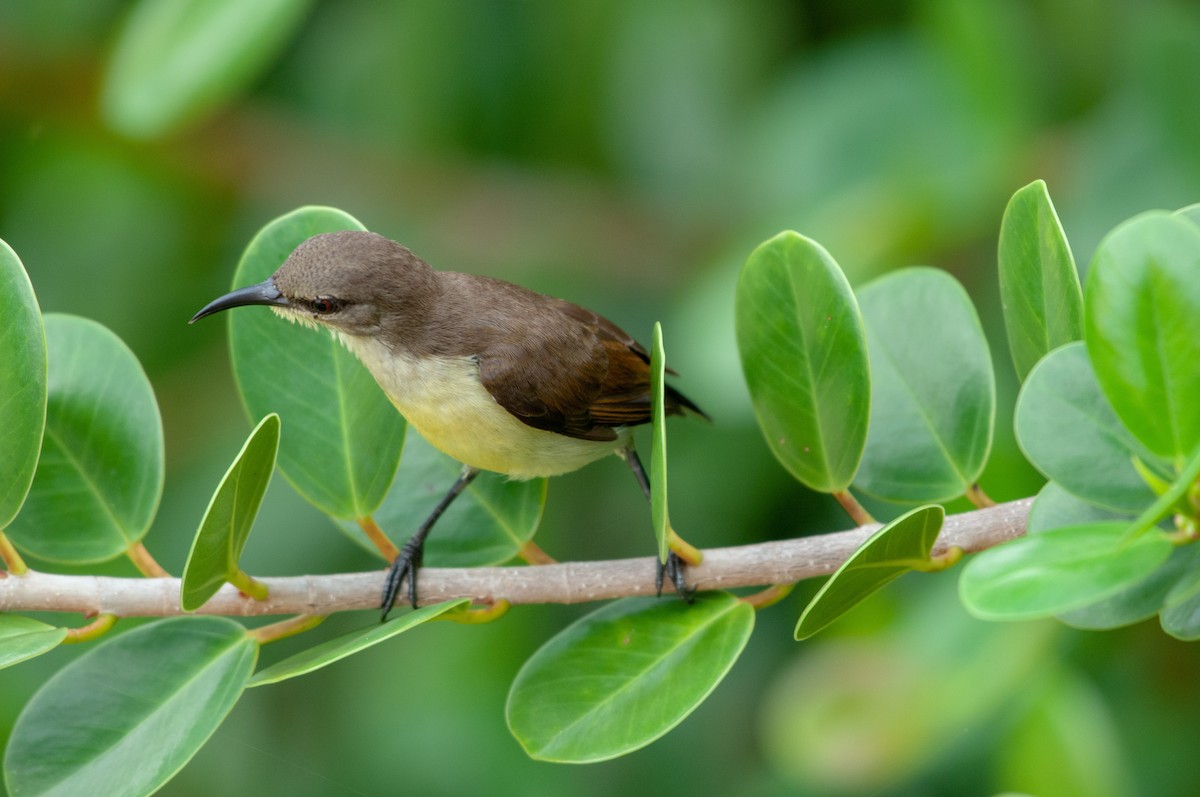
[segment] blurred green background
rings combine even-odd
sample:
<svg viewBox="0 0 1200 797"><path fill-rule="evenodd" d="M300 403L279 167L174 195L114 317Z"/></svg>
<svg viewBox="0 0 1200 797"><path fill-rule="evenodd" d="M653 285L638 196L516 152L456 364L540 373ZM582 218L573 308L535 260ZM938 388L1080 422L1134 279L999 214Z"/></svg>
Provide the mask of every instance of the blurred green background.
<svg viewBox="0 0 1200 797"><path fill-rule="evenodd" d="M268 23L241 18L184 48L158 41L191 75L230 70L204 102L162 121L184 91L135 50L136 4L107 0L0 0L0 234L23 258L44 310L85 314L115 329L143 360L163 407L168 457L167 490L147 547L177 573L210 493L250 427L232 388L223 323L185 325L193 311L227 289L241 249L265 222L302 204L334 204L442 268L492 275L589 305L644 340L661 319L677 384L716 419L672 423L672 513L676 528L702 547L782 538L850 526L830 499L808 493L774 463L754 426L733 343L732 294L739 266L754 245L785 227L804 232L830 249L856 285L900 265L936 264L965 282L987 327L1002 394L996 446L982 486L998 500L1032 494L1041 483L1015 449L1008 423L1015 383L999 322L994 248L1007 197L1034 178L1046 179L1082 269L1103 233L1132 213L1200 201L1200 7L1185 1L1015 0L825 3L702 0L549 2L241 2ZM812 642L793 643L790 632L811 585L767 612L734 672L693 716L657 744L613 762L577 768L529 761L504 727L506 688L526 656L587 607L522 607L488 627L437 624L304 678L248 692L205 749L161 792L168 795L611 794L617 791L729 795L1194 794L1198 648L1165 637L1152 622L1110 633L1080 633L1052 623L994 626L969 619L957 603L953 573L905 578ZM615 458L553 481L539 543L557 558L643 556L653 549L647 507ZM270 575L369 569L381 564L276 480L243 561L251 573ZM62 650L0 673L0 744L28 696L76 651ZM291 640L263 651L267 663L309 643ZM364 615L329 620L325 636L371 619ZM117 561L103 570L132 576L133 566Z"/></svg>

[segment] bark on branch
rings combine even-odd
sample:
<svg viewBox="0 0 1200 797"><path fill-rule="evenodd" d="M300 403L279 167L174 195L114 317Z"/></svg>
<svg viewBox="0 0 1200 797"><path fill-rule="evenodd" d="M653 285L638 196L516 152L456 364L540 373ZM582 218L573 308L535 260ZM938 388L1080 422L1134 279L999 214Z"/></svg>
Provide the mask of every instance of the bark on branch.
<svg viewBox="0 0 1200 797"><path fill-rule="evenodd" d="M654 593L655 558L647 558L510 567L453 568L423 568L419 576L422 604L466 597L482 603L503 599L515 604L544 603L575 603ZM180 581L173 578L126 578L52 574L32 571L19 575L0 571L0 612L29 611L79 612L89 616L103 612L119 616L165 616L183 614L179 606ZM705 550L703 564L687 569L688 582L704 590L788 583L833 572L879 525L869 525L846 531L780 541ZM197 614L232 615L328 614L342 611L377 608L383 579L382 570L357 573L258 579L269 587L269 599L259 602L243 596L227 583ZM934 554L956 545L968 553L985 549L1023 534L1032 497L947 517Z"/></svg>

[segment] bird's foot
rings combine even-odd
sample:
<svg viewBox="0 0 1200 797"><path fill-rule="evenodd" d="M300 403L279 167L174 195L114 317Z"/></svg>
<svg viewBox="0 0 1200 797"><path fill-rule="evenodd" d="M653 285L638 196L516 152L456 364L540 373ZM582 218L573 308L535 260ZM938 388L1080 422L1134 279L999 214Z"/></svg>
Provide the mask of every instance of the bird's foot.
<svg viewBox="0 0 1200 797"><path fill-rule="evenodd" d="M413 609L417 608L417 574L423 554L423 542L414 538L406 542L392 563L388 571L382 595L381 608L382 612L381 621L386 619L396 600L402 584L407 576L407 598Z"/></svg>
<svg viewBox="0 0 1200 797"><path fill-rule="evenodd" d="M696 587L689 587L686 582L685 575L686 562L673 550L668 552L668 557L666 563L656 560L656 575L655 582L657 595L661 597L665 579L669 579L679 597L689 604L693 602Z"/></svg>

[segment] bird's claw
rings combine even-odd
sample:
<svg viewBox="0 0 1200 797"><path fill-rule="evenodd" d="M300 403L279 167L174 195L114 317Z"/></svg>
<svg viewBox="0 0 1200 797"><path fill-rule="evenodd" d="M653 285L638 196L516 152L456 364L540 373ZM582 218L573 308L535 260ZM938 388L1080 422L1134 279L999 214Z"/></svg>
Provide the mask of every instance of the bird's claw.
<svg viewBox="0 0 1200 797"><path fill-rule="evenodd" d="M688 587L685 577L686 562L676 553L670 550L665 564L660 560L656 560L656 594L661 597L664 584L664 577L669 578L678 596L689 604L693 602L696 587Z"/></svg>
<svg viewBox="0 0 1200 797"><path fill-rule="evenodd" d="M412 608L417 609L417 572L421 564L423 546L410 539L403 547L392 563L387 574L381 602L381 621L386 619L395 602L403 583L407 576L407 598Z"/></svg>

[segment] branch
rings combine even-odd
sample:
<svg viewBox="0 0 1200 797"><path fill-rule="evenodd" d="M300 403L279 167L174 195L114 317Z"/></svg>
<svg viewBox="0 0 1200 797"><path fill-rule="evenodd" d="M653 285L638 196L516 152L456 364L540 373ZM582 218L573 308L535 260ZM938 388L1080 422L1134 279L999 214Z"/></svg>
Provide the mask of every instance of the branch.
<svg viewBox="0 0 1200 797"><path fill-rule="evenodd" d="M646 558L524 566L465 568L422 568L420 578L422 604L463 597L490 603L505 599L513 604L590 602L626 596L654 594L655 558ZM180 581L173 578L144 579L52 574L32 571L0 579L0 612L25 611L79 612L88 615L107 613L119 616L165 616L182 614L179 604ZM851 530L794 539L705 550L702 564L686 569L689 583L705 590L787 583L831 573L880 526L874 524ZM383 579L382 571L260 579L270 590L265 601L252 601L227 583L197 614L241 615L322 614L343 611L377 608ZM988 548L1023 534L1032 497L948 517L934 550L935 555L955 545L970 553Z"/></svg>

